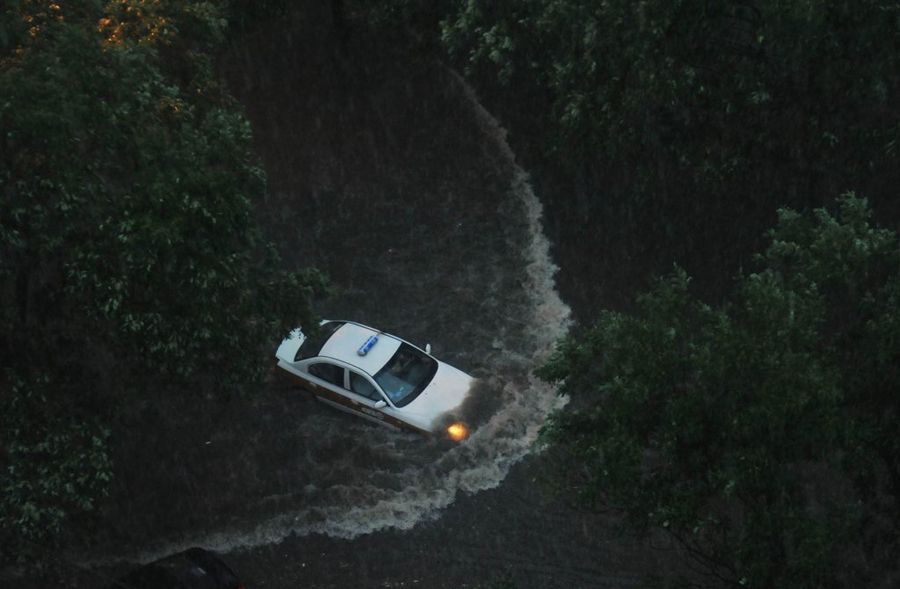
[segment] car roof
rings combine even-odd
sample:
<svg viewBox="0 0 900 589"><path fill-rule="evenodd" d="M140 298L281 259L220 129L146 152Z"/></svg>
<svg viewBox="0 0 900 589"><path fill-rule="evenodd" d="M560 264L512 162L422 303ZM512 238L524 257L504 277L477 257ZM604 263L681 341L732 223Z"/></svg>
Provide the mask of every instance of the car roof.
<svg viewBox="0 0 900 589"><path fill-rule="evenodd" d="M375 375L390 359L401 345L402 341L398 338L357 323L347 322L334 332L322 347L318 355L336 359L359 368L370 375ZM378 341L370 349L365 356L361 356L356 352L373 335L378 337Z"/></svg>

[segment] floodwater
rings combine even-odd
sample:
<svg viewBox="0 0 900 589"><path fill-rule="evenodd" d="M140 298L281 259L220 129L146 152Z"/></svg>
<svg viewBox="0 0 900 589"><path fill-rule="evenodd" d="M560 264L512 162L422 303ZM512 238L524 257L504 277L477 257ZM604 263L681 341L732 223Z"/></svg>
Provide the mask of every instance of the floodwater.
<svg viewBox="0 0 900 589"><path fill-rule="evenodd" d="M173 476L169 506L152 490L133 496L120 512L148 512L143 525L139 517L128 518L130 541L82 561L105 565L120 560L146 562L196 544L224 553L252 587L341 587L357 578L357 586L476 586L510 570L520 587L635 585L647 559L631 557L636 545L617 541L608 520L544 502L533 473L516 466L530 453L546 415L565 404L552 387L532 375L570 326L570 311L554 287L555 268L541 224L542 209L500 126L459 76L433 63L405 63L376 49L362 62L316 50L323 38L291 32L289 21L281 33L249 39L226 60L225 75L252 123L255 145L269 178L269 199L260 205L260 219L288 268L317 267L329 275L334 292L316 305L323 317L358 321L398 335L421 346L430 343L435 356L477 377L472 418L477 426L465 442L453 446L371 424L312 401L308 394L274 379L261 398L228 414L232 422L186 420L177 445L185 464L214 464L212 477L191 472L189 485ZM156 483L120 481L121 489L146 489ZM165 452L167 436L161 433L155 452ZM196 443L184 444L196 428Z"/></svg>
<svg viewBox="0 0 900 589"><path fill-rule="evenodd" d="M494 152L504 176L488 192L471 189L450 194L446 185L411 196L406 193L360 195L378 204L357 212L346 207L341 213L303 215L288 204L301 196L282 192L285 220L296 227L295 259L328 271L336 292L318 308L325 316L367 323L424 345L431 342L434 355L478 377L471 395L478 402L469 421L478 424L466 442L450 447L439 441L374 425L323 405L307 403L295 416L293 427L303 435L303 453L296 457L295 468L302 474L302 492L287 498L260 497L259 501L277 505L279 509L248 528L225 529L180 540L181 546L200 545L219 550L273 543L293 534L319 533L345 539L387 528L408 529L425 519L434 518L461 493L473 493L498 486L512 465L528 453L547 414L565 401L531 374L567 330L569 310L554 291L552 264L540 225L541 207L529 186L526 174L515 164L498 125L478 104L457 78L450 76L470 112L469 129L480 148ZM274 385L272 395L307 395L303 390ZM159 552L168 553L180 546L165 546ZM464 199L478 197L477 206ZM315 245L309 243L309 234L315 234Z"/></svg>
<svg viewBox="0 0 900 589"><path fill-rule="evenodd" d="M290 269L315 266L328 274L334 291L316 306L323 317L363 322L431 348L437 357L477 377L469 418L476 425L467 441L456 445L374 425L311 401L307 393L274 379L266 393L279 401L276 435L264 439L247 459L235 448L235 465L267 452L266 444L291 447L272 468L280 473L276 486L247 483L240 502L230 501L227 516L213 513L201 526L175 522L165 534L151 533L138 551L112 556L147 561L196 544L220 551L268 545L292 535L320 534L347 539L386 529L406 530L439 516L457 497L497 487L513 465L529 453L547 415L566 401L531 374L569 327L569 310L554 290L555 268L541 226L541 206L507 144L503 131L457 74L434 67L407 76L403 71L355 72L356 77L385 76L365 100L321 73L329 64L272 64L271 60L290 59L280 52L277 57L242 54L247 63L271 63L265 70L234 65L235 90L246 107L270 182L270 200L263 205L262 221ZM212 434L211 451L237 443L226 435ZM314 82L320 93L313 97L297 92ZM295 78L269 77L271 71L292 72Z"/></svg>

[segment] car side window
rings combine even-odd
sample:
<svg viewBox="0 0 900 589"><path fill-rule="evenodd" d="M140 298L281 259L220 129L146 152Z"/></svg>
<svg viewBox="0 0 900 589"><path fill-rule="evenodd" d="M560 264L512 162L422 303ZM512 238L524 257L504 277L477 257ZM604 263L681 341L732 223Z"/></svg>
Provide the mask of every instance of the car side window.
<svg viewBox="0 0 900 589"><path fill-rule="evenodd" d="M382 396L372 383L367 379L356 372L350 371L350 383L352 391L373 401L383 400Z"/></svg>
<svg viewBox="0 0 900 589"><path fill-rule="evenodd" d="M316 363L309 366L309 373L330 383L343 388L344 386L344 370L342 367L328 363Z"/></svg>

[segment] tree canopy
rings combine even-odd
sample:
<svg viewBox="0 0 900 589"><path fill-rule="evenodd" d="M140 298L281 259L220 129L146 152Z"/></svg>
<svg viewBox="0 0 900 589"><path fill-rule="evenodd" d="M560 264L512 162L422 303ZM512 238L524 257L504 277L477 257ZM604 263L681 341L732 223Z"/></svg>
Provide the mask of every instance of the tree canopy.
<svg viewBox="0 0 900 589"><path fill-rule="evenodd" d="M310 296L323 283L314 271L285 271L255 222L254 207L265 195L265 177L250 151L250 125L219 82L213 68L213 52L227 25L221 3L168 0L63 1L6 2L0 25L0 299L0 354L2 358L0 424L2 429L0 527L14 535L35 538L53 534L67 518L93 506L113 471L108 455L109 417L123 404L151 394L227 394L259 380L269 366L265 352L291 327L311 321Z"/></svg>
<svg viewBox="0 0 900 589"><path fill-rule="evenodd" d="M560 384L560 392L571 396L574 408L556 413L545 429L542 439L562 454L575 474L567 479L589 506L610 505L621 509L640 529L661 528L678 540L705 572L725 584L748 587L821 587L865 584L870 568L854 555L868 536L884 534L867 559L886 547L895 556L900 511L897 507L898 446L895 433L898 411L896 391L900 385L900 322L897 315L900 280L900 242L894 232L874 227L866 201L849 195L842 198L837 214L820 208L811 216L782 208L757 272L739 276L734 299L718 307L705 304L690 293L688 276L679 268L638 299L634 315L605 311L584 335L567 339L538 374Z"/></svg>
<svg viewBox="0 0 900 589"><path fill-rule="evenodd" d="M597 2L579 0L474 2L461 2L443 24L443 37L450 51L460 57L477 79L496 78L521 86L546 89L557 147L570 159L624 163L640 166L640 172L629 176L630 196L659 191L662 182L693 175L698 189L731 191L750 179L754 189L772 173L772 166L787 166L799 184L778 187L781 193L806 189L811 173L820 176L815 185L827 191L846 190L829 182L834 175L893 165L900 120L888 107L898 91L895 73L900 65L900 6L893 2L840 0L725 2L694 0L631 2L617 0ZM665 158L666 179L655 161L641 161L651 152Z"/></svg>
<svg viewBox="0 0 900 589"><path fill-rule="evenodd" d="M664 273L674 259L690 271L697 284L719 297L727 292L729 278L760 246L759 239L778 207L816 208L849 189L866 195L881 218L897 217L895 188L900 182L897 147L900 115L891 105L900 101L900 6L896 2L829 0L792 1L766 0L711 2L706 0L594 1L469 0L457 2L443 20L442 37L454 63L460 66L510 131L514 146L541 187L551 233L557 224L568 229L557 238L559 251L578 250L577 227L590 234L599 251L614 251L615 255L596 257L585 270L594 273L593 285L562 285L579 307L600 308L594 301L615 295L614 305L624 306L649 275Z"/></svg>

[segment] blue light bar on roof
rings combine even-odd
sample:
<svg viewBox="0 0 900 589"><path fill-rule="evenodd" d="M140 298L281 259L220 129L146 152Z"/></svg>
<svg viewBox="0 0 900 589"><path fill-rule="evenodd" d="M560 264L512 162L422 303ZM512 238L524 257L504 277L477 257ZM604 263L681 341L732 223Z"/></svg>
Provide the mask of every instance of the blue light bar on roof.
<svg viewBox="0 0 900 589"><path fill-rule="evenodd" d="M357 351L358 356L365 356L372 347L377 343L378 339L376 335L371 335L365 342Z"/></svg>

